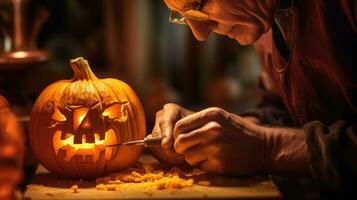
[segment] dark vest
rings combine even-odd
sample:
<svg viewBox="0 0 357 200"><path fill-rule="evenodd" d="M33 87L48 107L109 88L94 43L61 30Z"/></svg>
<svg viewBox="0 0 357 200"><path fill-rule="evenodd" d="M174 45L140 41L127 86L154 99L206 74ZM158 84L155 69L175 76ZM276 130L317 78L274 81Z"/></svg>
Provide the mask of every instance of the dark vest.
<svg viewBox="0 0 357 200"><path fill-rule="evenodd" d="M275 18L272 30L271 55L266 55L265 69L271 79L275 84L277 92L280 96L294 121L296 126L300 126L310 121L317 120L330 124L340 119L356 122L357 116L357 2L350 0L299 0L290 1L282 0L275 14ZM266 46L263 48L271 48Z"/></svg>

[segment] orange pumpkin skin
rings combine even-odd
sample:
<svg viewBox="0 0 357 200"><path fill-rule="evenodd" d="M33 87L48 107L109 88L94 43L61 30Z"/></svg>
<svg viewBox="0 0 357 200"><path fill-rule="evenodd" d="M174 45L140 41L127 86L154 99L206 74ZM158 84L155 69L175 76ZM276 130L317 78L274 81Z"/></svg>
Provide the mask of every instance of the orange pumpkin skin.
<svg viewBox="0 0 357 200"><path fill-rule="evenodd" d="M141 104L138 98L132 89L125 83L116 79L98 79L92 72L87 61L81 58L71 60L71 65L74 72L74 78L70 80L64 80L56 82L47 87L40 95L33 106L29 130L29 137L33 152L43 166L51 172L59 176L75 178L92 178L101 176L126 168L135 163L140 156L143 150L143 146L126 146L110 148L105 148L106 145L134 140L144 139L146 131L145 115Z"/></svg>

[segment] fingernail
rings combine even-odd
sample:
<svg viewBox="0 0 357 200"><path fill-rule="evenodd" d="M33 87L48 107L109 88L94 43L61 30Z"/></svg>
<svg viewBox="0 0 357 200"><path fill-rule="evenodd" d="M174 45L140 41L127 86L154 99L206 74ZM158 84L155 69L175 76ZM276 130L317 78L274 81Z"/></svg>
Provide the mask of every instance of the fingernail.
<svg viewBox="0 0 357 200"><path fill-rule="evenodd" d="M167 142L167 137L165 135L162 140L162 144L166 144Z"/></svg>

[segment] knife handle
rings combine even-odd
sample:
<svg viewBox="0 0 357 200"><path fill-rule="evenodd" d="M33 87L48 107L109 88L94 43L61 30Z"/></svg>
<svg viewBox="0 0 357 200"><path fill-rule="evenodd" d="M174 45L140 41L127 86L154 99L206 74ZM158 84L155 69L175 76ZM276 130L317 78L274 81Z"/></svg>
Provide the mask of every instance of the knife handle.
<svg viewBox="0 0 357 200"><path fill-rule="evenodd" d="M161 146L162 141L162 137L161 136L157 137L153 137L149 136L150 137L146 137L144 140L144 146L147 147L157 147Z"/></svg>

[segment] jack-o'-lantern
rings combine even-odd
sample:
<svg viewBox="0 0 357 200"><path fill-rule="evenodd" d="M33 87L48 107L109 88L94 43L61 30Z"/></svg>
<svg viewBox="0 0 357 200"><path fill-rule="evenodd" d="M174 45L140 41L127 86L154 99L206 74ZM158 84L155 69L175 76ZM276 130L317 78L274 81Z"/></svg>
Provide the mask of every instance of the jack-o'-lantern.
<svg viewBox="0 0 357 200"><path fill-rule="evenodd" d="M8 103L4 97L0 96L0 199L14 199L14 192L16 187L20 182L22 178L23 173L22 171L23 167L24 145L24 141L22 129L16 118L14 114L10 108Z"/></svg>
<svg viewBox="0 0 357 200"><path fill-rule="evenodd" d="M138 159L144 147L138 146L104 147L107 145L129 141L143 139L146 131L144 112L141 104L138 98L132 89L125 83L116 79L98 79L91 70L87 60L80 58L71 60L71 65L74 72L74 78L70 80L64 80L56 82L47 87L40 95L33 106L31 117L29 132L31 145L34 153L42 165L50 171L60 176L71 177L81 177L85 178L101 176L127 167L131 165Z"/></svg>

